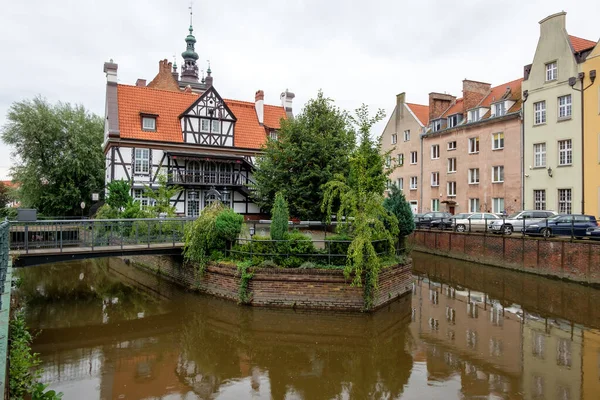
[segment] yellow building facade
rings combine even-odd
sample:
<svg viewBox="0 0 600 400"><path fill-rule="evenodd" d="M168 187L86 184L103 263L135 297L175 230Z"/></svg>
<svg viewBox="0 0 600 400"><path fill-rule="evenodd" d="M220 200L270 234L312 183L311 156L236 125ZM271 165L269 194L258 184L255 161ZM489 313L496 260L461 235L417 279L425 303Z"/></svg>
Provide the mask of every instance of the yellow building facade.
<svg viewBox="0 0 600 400"><path fill-rule="evenodd" d="M582 71L585 75L583 80L584 92L584 178L585 213L600 217L600 79L596 78L592 84L593 71L600 72L600 45L596 45L594 49L587 57ZM579 81L576 87L580 87Z"/></svg>

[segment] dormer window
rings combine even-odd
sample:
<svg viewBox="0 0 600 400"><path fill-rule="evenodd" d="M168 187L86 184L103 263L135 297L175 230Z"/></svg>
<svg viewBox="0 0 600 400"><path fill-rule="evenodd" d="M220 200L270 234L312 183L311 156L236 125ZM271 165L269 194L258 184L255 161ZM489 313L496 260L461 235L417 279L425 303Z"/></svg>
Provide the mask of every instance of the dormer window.
<svg viewBox="0 0 600 400"><path fill-rule="evenodd" d="M142 116L142 130L147 131L156 131L156 117L150 116Z"/></svg>
<svg viewBox="0 0 600 400"><path fill-rule="evenodd" d="M475 122L479 120L479 109L473 109L475 110L470 110L468 114L468 122Z"/></svg>
<svg viewBox="0 0 600 400"><path fill-rule="evenodd" d="M442 129L442 121L440 120L436 120L432 121L432 131L435 132L436 132Z"/></svg>
<svg viewBox="0 0 600 400"><path fill-rule="evenodd" d="M493 107L494 111L494 115L497 117L502 116L506 114L506 106L504 101L497 103L495 103Z"/></svg>
<svg viewBox="0 0 600 400"><path fill-rule="evenodd" d="M546 81L550 81L557 80L558 78L557 62L555 61L546 64Z"/></svg>
<svg viewBox="0 0 600 400"><path fill-rule="evenodd" d="M462 120L462 115L460 114L456 114L448 117L447 120L448 128L451 128L457 126Z"/></svg>

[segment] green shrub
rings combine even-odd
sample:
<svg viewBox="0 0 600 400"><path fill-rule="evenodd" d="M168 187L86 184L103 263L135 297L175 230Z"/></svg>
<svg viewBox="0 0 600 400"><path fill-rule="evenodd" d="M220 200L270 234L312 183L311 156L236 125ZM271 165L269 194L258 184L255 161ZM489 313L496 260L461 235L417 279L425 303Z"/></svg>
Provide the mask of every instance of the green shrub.
<svg viewBox="0 0 600 400"><path fill-rule="evenodd" d="M349 234L345 233L340 233L340 234L328 236L326 238L326 246L330 246L329 247L329 253L339 255L346 255L351 242L353 239ZM345 262L345 258L339 258L343 264ZM327 247L325 251L327 252Z"/></svg>
<svg viewBox="0 0 600 400"><path fill-rule="evenodd" d="M223 238L219 236L216 227L216 221L219 214L224 210L224 206L218 201L203 209L200 215L193 223L186 225L184 248L184 257L186 261L197 264L200 276L203 272L212 250L221 250L225 248L225 242Z"/></svg>
<svg viewBox="0 0 600 400"><path fill-rule="evenodd" d="M303 263L298 267L301 269L313 269L317 267L317 266L315 263L308 261Z"/></svg>
<svg viewBox="0 0 600 400"><path fill-rule="evenodd" d="M97 210L95 216L94 214L94 219L118 219L120 215L118 210L112 207L108 204L104 204Z"/></svg>
<svg viewBox="0 0 600 400"><path fill-rule="evenodd" d="M278 192L275 197L274 204L272 210L272 220L270 232L272 240L285 240L288 235L288 226L289 216L288 205L282 193Z"/></svg>
<svg viewBox="0 0 600 400"><path fill-rule="evenodd" d="M279 266L272 260L264 260L260 265L261 268L276 268Z"/></svg>
<svg viewBox="0 0 600 400"><path fill-rule="evenodd" d="M17 213L18 215L17 209L12 207L2 207L4 208L0 208L0 219L2 219L6 218L9 220L15 220L17 217Z"/></svg>
<svg viewBox="0 0 600 400"><path fill-rule="evenodd" d="M220 237L227 241L232 242L236 240L240 234L242 227L244 219L242 215L237 213L230 208L226 208L219 213L216 218L215 224L216 234Z"/></svg>

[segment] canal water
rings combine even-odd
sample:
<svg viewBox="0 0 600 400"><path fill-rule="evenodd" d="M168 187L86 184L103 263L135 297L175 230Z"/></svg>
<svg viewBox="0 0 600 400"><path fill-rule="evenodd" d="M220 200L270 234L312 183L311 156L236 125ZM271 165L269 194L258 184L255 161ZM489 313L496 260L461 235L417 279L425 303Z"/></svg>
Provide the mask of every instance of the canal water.
<svg viewBox="0 0 600 400"><path fill-rule="evenodd" d="M182 290L119 259L100 259L41 266L20 270L21 284L15 298L25 307L28 324L38 332L33 346L43 361L42 381L64 394L63 399L443 399L600 399L600 291L582 286L418 253L414 254L415 283L411 294L370 315L252 308Z"/></svg>

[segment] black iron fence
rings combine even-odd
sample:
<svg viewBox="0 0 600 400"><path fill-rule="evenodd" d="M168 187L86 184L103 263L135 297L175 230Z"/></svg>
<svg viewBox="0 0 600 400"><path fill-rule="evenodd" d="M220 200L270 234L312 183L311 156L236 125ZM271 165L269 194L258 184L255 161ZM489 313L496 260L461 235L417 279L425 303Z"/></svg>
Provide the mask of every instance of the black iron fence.
<svg viewBox="0 0 600 400"><path fill-rule="evenodd" d="M2 298L5 292L7 274L9 265L10 258L9 251L9 231L10 225L8 221L0 222L0 311L2 308Z"/></svg>

